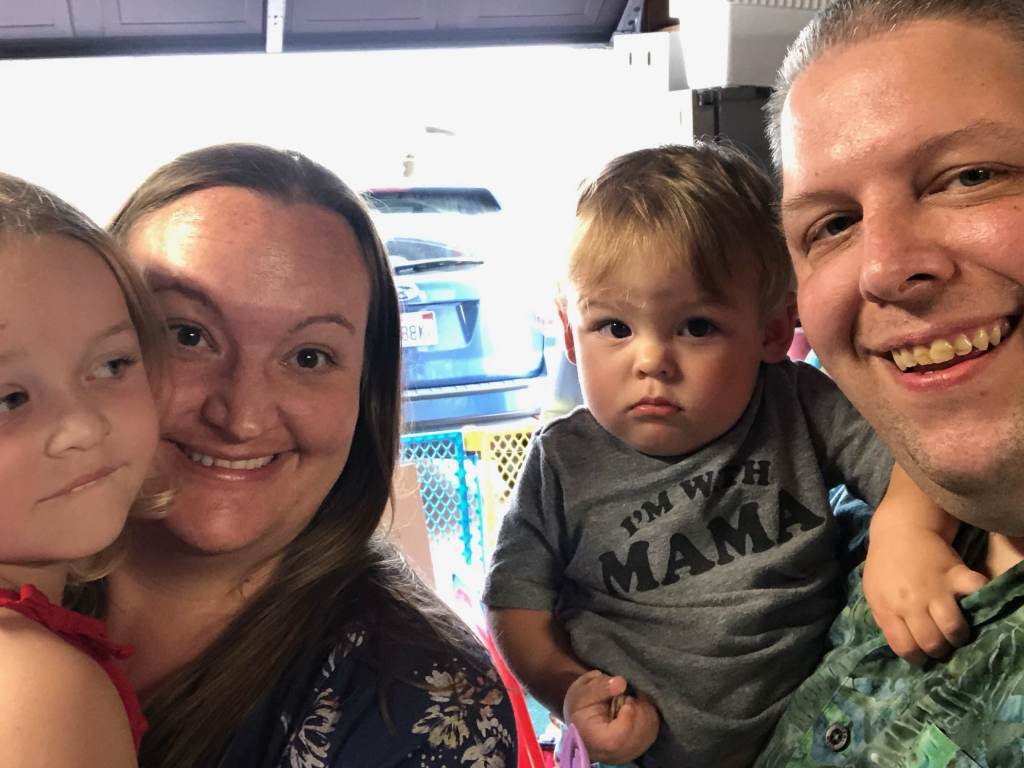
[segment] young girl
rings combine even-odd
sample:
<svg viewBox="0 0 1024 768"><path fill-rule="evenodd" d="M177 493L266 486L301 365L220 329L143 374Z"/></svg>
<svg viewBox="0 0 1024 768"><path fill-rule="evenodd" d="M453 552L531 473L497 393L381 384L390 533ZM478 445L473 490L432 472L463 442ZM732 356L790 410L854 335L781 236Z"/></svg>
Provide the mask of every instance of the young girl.
<svg viewBox="0 0 1024 768"><path fill-rule="evenodd" d="M132 766L145 723L137 700L117 664L131 650L110 643L100 622L59 607L67 581L99 577L113 565L127 516L149 505L135 502L158 443L157 416L147 370L156 371L165 333L144 287L106 233L73 208L41 188L0 173L0 555L0 746L3 766Z"/></svg>

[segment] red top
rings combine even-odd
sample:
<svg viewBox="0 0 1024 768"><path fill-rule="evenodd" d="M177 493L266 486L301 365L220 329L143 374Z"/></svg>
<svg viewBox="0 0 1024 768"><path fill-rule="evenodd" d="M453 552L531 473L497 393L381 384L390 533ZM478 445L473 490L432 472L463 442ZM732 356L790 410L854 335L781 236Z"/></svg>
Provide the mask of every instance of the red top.
<svg viewBox="0 0 1024 768"><path fill-rule="evenodd" d="M0 589L0 607L14 610L42 625L95 660L109 676L123 702L137 751L147 726L139 701L118 662L134 653L132 646L115 644L107 638L103 622L52 604L45 595L30 584L21 585L20 594L8 589Z"/></svg>

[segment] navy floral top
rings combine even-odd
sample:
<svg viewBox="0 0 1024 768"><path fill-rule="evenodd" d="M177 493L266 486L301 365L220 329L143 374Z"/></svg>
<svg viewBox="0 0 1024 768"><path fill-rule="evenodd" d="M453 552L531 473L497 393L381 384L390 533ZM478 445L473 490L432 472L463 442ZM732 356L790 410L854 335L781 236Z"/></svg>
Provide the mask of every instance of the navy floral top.
<svg viewBox="0 0 1024 768"><path fill-rule="evenodd" d="M487 768L516 768L516 735L511 704L494 668L488 665L482 672L459 655L440 660L427 656L395 660L395 671L403 672L385 688L382 708L381 687L363 651L365 635L357 633L333 649L314 668L300 660L237 732L223 755L209 765L219 768Z"/></svg>

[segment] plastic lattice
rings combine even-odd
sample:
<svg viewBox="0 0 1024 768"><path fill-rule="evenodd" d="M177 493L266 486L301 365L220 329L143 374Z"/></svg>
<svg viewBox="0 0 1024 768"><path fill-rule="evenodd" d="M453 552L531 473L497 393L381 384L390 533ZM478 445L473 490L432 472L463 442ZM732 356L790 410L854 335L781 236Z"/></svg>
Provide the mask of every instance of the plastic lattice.
<svg viewBox="0 0 1024 768"><path fill-rule="evenodd" d="M482 542L482 530L478 513L478 494L474 465L466 453L461 432L445 432L406 435L402 437L400 458L403 463L415 463L423 502L428 532L436 568L439 554L442 562L448 559L453 548L457 550L466 564L483 563Z"/></svg>
<svg viewBox="0 0 1024 768"><path fill-rule="evenodd" d="M489 556L496 542L498 529L507 506L507 501L518 478L529 442L538 424L531 421L510 426L493 428L479 427L464 431L466 450L476 456L480 496L480 513L482 520L485 558Z"/></svg>

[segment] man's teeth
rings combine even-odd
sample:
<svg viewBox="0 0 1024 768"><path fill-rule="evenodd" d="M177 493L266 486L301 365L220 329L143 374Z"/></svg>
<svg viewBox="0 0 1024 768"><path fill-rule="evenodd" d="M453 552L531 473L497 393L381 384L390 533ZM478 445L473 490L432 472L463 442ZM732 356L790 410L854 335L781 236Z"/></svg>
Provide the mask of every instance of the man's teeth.
<svg viewBox="0 0 1024 768"><path fill-rule="evenodd" d="M958 356L965 356L977 350L984 351L991 347L998 346L1009 327L1005 320L985 327L981 327L970 333L961 333L951 340L940 338L934 340L928 345L920 345L892 350L891 355L898 368L902 371L921 365L939 364L947 362Z"/></svg>
<svg viewBox="0 0 1024 768"><path fill-rule="evenodd" d="M274 459L274 455L257 458L235 461L231 461L215 458L207 455L192 451L186 451L186 454L190 460L208 467L215 467L239 470L253 470L261 468L269 464Z"/></svg>

